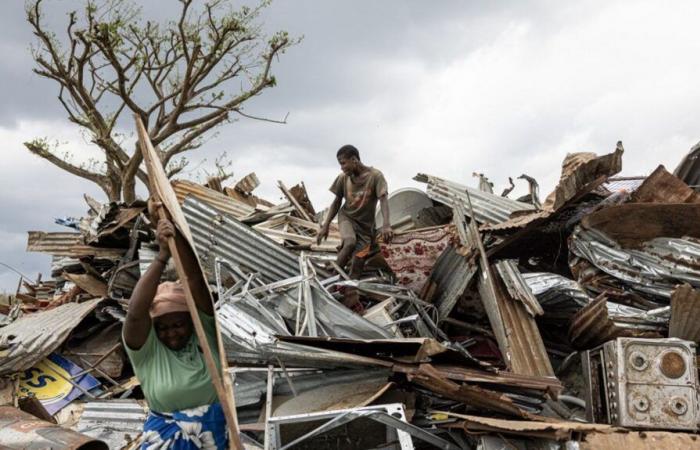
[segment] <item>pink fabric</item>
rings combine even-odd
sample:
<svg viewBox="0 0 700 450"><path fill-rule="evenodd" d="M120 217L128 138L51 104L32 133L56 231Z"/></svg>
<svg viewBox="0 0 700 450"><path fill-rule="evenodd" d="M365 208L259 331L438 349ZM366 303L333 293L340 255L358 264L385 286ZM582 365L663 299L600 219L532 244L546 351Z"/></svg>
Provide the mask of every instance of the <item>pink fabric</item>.
<svg viewBox="0 0 700 450"><path fill-rule="evenodd" d="M153 301L151 305L149 313L151 318L159 317L174 312L189 312L186 301L185 293L182 285L178 282L163 282L158 287Z"/></svg>
<svg viewBox="0 0 700 450"><path fill-rule="evenodd" d="M383 243L380 245L383 256L396 276L399 283L411 289L418 294L428 277L436 260L449 243L450 237L447 227L441 227L411 231L396 235L390 244Z"/></svg>

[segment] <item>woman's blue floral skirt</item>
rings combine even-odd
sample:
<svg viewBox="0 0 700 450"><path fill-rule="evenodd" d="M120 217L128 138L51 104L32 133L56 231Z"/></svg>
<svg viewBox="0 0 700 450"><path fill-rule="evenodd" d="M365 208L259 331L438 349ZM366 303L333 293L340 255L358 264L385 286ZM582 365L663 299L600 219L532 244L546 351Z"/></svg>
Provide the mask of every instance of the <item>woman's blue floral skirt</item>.
<svg viewBox="0 0 700 450"><path fill-rule="evenodd" d="M220 403L215 403L172 413L161 413L151 412L145 422L142 446L142 450L169 449L181 450L200 449L226 450L228 442L226 421Z"/></svg>

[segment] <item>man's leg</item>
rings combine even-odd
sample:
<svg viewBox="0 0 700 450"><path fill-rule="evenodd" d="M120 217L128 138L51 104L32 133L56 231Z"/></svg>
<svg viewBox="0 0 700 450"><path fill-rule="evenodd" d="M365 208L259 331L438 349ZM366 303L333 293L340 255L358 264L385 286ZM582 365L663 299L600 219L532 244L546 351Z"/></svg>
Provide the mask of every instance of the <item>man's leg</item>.
<svg viewBox="0 0 700 450"><path fill-rule="evenodd" d="M338 253L336 262L340 268L345 269L347 264L351 259L357 243L354 229L350 221L341 217L340 216L338 222L341 241L341 246Z"/></svg>

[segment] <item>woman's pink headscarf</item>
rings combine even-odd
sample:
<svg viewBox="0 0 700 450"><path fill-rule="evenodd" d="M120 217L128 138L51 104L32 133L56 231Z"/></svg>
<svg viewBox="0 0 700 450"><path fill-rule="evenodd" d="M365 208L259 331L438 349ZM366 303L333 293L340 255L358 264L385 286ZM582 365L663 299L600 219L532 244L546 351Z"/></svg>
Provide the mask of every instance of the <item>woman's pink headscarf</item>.
<svg viewBox="0 0 700 450"><path fill-rule="evenodd" d="M151 319L167 314L177 312L189 312L186 300L184 289L179 282L163 282L158 287L153 301L150 308L149 312Z"/></svg>

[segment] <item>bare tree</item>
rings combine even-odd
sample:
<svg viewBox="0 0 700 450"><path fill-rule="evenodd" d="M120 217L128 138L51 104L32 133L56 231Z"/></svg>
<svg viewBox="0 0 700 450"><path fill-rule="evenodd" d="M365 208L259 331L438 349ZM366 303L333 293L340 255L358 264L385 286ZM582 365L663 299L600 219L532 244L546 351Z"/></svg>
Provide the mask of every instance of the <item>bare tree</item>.
<svg viewBox="0 0 700 450"><path fill-rule="evenodd" d="M136 143L119 134L117 124L127 119L131 129L131 114L137 114L147 127L150 137L170 175L182 170L186 163L182 153L199 148L216 127L241 117L270 120L248 114L242 109L244 102L276 84L270 69L274 60L297 42L281 31L266 39L261 31L260 14L271 0L263 0L257 6L234 8L229 0L211 0L197 8L192 0L180 0L179 18L165 24L143 21L139 8L128 0L87 0L84 10L69 13L64 37L60 38L46 25L40 0L31 0L26 9L26 17L38 39L31 51L36 64L34 72L59 84L58 99L73 123L79 125L104 156L104 160L75 163L67 152L61 152L44 138L24 143L28 150L70 173L94 182L99 185L111 201L123 200L129 202L135 199L136 177L146 183L146 175L139 167L143 159Z"/></svg>

